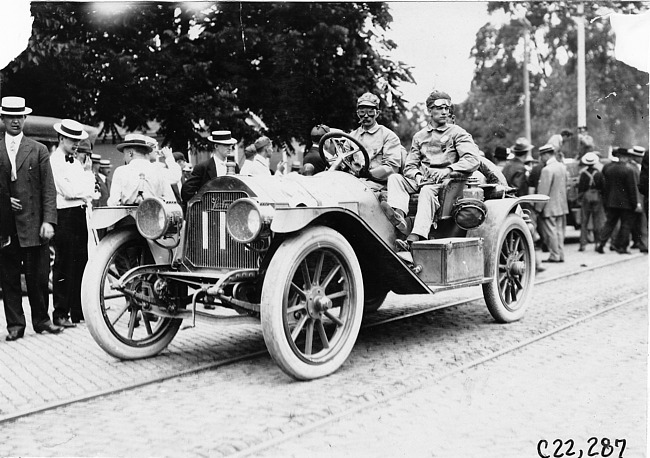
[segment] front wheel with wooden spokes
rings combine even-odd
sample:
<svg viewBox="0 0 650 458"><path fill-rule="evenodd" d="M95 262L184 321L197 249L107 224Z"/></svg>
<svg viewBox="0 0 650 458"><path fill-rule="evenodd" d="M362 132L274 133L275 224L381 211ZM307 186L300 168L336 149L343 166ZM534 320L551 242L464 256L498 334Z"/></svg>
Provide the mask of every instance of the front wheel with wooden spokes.
<svg viewBox="0 0 650 458"><path fill-rule="evenodd" d="M308 380L329 375L338 369L349 356L358 335L363 313L363 284L361 270L353 249L342 235L330 228L320 227L306 229L295 237L284 241L276 252L268 267L262 290L261 317L264 339L271 355L278 365L289 375L300 380Z"/></svg>
<svg viewBox="0 0 650 458"><path fill-rule="evenodd" d="M82 281L82 306L86 323L94 340L108 353L120 359L135 359L153 356L166 348L176 334L183 319L157 318L143 310L143 300L151 295L151 279L146 276L136 276L126 284L127 295L112 287L121 276L132 268L153 263L153 258L146 240L142 238L135 228L114 231L102 239L95 253L87 264Z"/></svg>

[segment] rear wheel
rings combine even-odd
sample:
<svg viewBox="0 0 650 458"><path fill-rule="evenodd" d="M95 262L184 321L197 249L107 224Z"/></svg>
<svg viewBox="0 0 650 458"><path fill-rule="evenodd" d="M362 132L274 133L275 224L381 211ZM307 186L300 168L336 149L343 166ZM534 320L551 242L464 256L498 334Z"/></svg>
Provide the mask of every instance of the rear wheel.
<svg viewBox="0 0 650 458"><path fill-rule="evenodd" d="M349 356L358 335L362 319L364 295L361 269L351 246L343 236L329 228L319 227L308 229L291 239L284 241L278 249L269 265L263 285L261 307L261 321L264 338L270 354L285 373L299 380L308 380L329 375L338 369Z"/></svg>
<svg viewBox="0 0 650 458"><path fill-rule="evenodd" d="M494 272L492 280L488 283L482 285L485 300L489 311L495 320L502 323L516 321L523 317L532 288L535 274L534 247L531 234L522 218L514 214L509 214L499 229L497 236L496 251L490 254Z"/></svg>
<svg viewBox="0 0 650 458"><path fill-rule="evenodd" d="M119 291L112 289L112 285L125 273L133 267L154 263L147 243L135 229L112 232L103 238L86 267L82 282L82 306L86 322L93 338L106 352L120 359L135 359L153 356L166 348L176 334L183 319L157 318L143 311L140 300L125 295ZM151 279L146 276L139 276L130 280L125 287L141 297L151 294Z"/></svg>

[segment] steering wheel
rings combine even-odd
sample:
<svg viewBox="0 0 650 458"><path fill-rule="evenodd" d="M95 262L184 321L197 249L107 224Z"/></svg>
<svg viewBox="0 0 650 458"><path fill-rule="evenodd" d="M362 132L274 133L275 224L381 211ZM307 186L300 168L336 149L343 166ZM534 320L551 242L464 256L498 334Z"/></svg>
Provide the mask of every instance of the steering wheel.
<svg viewBox="0 0 650 458"><path fill-rule="evenodd" d="M356 176L363 170L362 175L367 176L370 162L369 156L364 146L356 139L350 135L342 132L329 132L320 139L319 146L319 153L321 158L325 163L330 164L329 171L341 169L348 172ZM325 143L329 141L334 151L334 156L325 153ZM359 157L359 152L363 157L364 163L360 164L357 160Z"/></svg>

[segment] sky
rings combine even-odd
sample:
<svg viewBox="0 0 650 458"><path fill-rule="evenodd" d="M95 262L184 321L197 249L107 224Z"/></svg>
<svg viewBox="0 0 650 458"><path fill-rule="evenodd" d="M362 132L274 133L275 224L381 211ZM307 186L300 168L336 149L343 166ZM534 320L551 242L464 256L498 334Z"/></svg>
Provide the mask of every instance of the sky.
<svg viewBox="0 0 650 458"><path fill-rule="evenodd" d="M434 87L450 94L454 103L462 102L467 98L473 76L474 62L469 58L470 50L474 44L477 31L490 20L487 11L487 2L465 1L422 1L418 2L388 2L394 21L386 35L399 45L393 56L412 67L412 72L417 84L404 85L400 87L410 105L424 101Z"/></svg>

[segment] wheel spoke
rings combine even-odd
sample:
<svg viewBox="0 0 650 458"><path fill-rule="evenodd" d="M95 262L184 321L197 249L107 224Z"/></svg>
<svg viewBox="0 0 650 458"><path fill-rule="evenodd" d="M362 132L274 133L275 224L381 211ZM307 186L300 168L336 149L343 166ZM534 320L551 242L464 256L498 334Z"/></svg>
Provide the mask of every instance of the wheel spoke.
<svg viewBox="0 0 650 458"><path fill-rule="evenodd" d="M328 338L326 334L322 320L318 320L317 323L317 329L322 343L324 348L329 349L330 347Z"/></svg>
<svg viewBox="0 0 650 458"><path fill-rule="evenodd" d="M131 310L130 320L129 321L128 338L131 339L133 338L133 334L137 317L138 311Z"/></svg>
<svg viewBox="0 0 650 458"><path fill-rule="evenodd" d="M291 290L299 295L304 299L306 299L306 292L298 286L293 282L292 281L290 286Z"/></svg>
<svg viewBox="0 0 650 458"><path fill-rule="evenodd" d="M306 306L306 304L302 302L297 302L298 296L296 295L292 305L291 306L287 308L287 314L293 314L296 312L301 310L305 310Z"/></svg>
<svg viewBox="0 0 650 458"><path fill-rule="evenodd" d="M333 278L339 271L341 269L341 265L337 264L328 274L322 284L323 288L326 289L329 285L330 282Z"/></svg>
<svg viewBox="0 0 650 458"><path fill-rule="evenodd" d="M346 297L348 296L348 292L347 290L343 290L335 293L329 294L326 296L331 300L336 299L342 297Z"/></svg>
<svg viewBox="0 0 650 458"><path fill-rule="evenodd" d="M291 336L293 341L295 342L297 338L305 324L308 319L308 315L303 315L300 319L296 325L296 326L292 332Z"/></svg>
<svg viewBox="0 0 650 458"><path fill-rule="evenodd" d="M344 324L338 317L334 315L329 311L325 311L324 314L338 326L343 326Z"/></svg>
<svg viewBox="0 0 650 458"><path fill-rule="evenodd" d="M148 335L152 335L152 330L150 321L148 316L146 313L142 313L142 316L146 330L146 331Z"/></svg>
<svg viewBox="0 0 650 458"><path fill-rule="evenodd" d="M312 286L312 282L310 278L309 269L307 263L307 258L306 258L302 261L301 265L301 269L303 277L305 290L309 290Z"/></svg>
<svg viewBox="0 0 650 458"><path fill-rule="evenodd" d="M324 261L325 256L325 252L321 252L318 261L316 265L313 280L313 282L317 285L321 284L319 282L322 272L322 269Z"/></svg>
<svg viewBox="0 0 650 458"><path fill-rule="evenodd" d="M111 324L114 328L115 325L121 318L128 309L129 308L129 304L127 303L118 314L116 318L111 322Z"/></svg>
<svg viewBox="0 0 650 458"><path fill-rule="evenodd" d="M305 345L305 354L309 357L312 353L313 342L314 326L314 321L313 319L309 319L308 324L307 322Z"/></svg>

